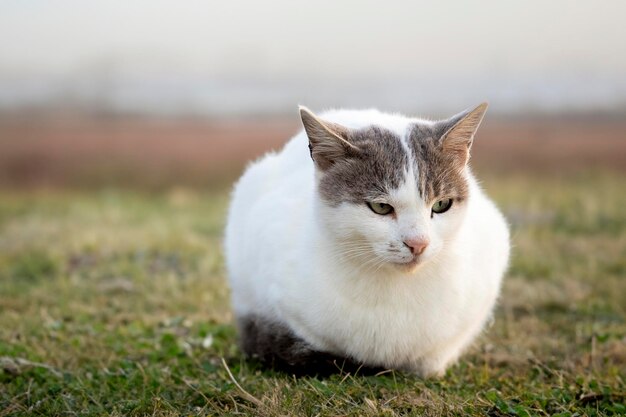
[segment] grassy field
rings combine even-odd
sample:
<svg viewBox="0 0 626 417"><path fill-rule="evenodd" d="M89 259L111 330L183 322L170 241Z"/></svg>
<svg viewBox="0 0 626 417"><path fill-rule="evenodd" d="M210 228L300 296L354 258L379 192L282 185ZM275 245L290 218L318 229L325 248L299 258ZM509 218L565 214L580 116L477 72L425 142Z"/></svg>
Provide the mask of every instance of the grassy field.
<svg viewBox="0 0 626 417"><path fill-rule="evenodd" d="M512 225L513 257L493 324L445 378L423 380L394 371L375 376L340 374L327 379L303 378L262 370L256 363L246 362L237 348L220 245L228 191L175 188L157 193L103 189L99 191L0 191L0 415L240 415L517 415L626 415L626 173L611 172L548 177L494 176L484 178L484 185L502 207Z"/></svg>

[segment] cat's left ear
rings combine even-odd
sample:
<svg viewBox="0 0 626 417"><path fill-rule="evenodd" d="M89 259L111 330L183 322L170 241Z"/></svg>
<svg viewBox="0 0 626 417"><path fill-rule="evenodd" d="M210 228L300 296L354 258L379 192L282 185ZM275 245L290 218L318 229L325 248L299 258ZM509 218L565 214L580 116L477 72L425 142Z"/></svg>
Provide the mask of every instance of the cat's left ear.
<svg viewBox="0 0 626 417"><path fill-rule="evenodd" d="M443 122L445 125L445 133L441 136L441 141L444 151L453 153L457 155L466 163L469 159L469 154L473 141L474 136L488 108L488 104L485 102L470 110L466 110L458 114Z"/></svg>

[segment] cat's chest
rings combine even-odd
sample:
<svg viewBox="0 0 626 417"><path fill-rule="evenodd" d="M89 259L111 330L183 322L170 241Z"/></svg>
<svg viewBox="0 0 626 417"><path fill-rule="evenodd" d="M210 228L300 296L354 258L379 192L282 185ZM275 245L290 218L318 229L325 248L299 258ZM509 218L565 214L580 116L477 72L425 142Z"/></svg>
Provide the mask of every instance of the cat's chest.
<svg viewBox="0 0 626 417"><path fill-rule="evenodd" d="M360 345L364 349L371 349L373 354L381 354L388 349L396 349L400 346L435 345L455 333L462 324L457 310L450 307L462 304L464 289L457 281L441 276L439 280L428 277L405 277L404 281L374 282L377 277L364 277L352 279L341 279L340 284L326 278L342 272L326 270L327 276L321 276L325 268L318 268L317 273L310 274L312 279L302 282L294 289L290 297L277 300L294 327L300 329L309 340L316 340L321 348L344 350ZM277 295L283 291L276 289Z"/></svg>

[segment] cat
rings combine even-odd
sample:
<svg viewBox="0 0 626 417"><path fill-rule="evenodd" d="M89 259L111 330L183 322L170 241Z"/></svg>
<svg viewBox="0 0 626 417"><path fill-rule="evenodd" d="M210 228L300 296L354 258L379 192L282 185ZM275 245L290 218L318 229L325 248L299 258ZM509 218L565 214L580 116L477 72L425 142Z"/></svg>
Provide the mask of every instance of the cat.
<svg viewBox="0 0 626 417"><path fill-rule="evenodd" d="M304 130L291 139L280 152L270 153L250 165L234 187L225 230L225 254L233 305L243 352L268 365L298 373L322 373L345 366L408 371L423 377L441 376L479 334L491 316L509 258L509 231L504 217L479 186L468 165L472 142L488 106L484 103L445 120L430 121L371 110L335 110L317 116L305 107L299 107Z"/></svg>

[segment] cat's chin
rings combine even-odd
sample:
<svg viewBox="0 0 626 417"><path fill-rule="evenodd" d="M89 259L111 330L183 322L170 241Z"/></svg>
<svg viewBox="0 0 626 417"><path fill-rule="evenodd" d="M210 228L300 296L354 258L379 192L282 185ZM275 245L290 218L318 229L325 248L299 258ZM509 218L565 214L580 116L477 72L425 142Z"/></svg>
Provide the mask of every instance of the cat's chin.
<svg viewBox="0 0 626 417"><path fill-rule="evenodd" d="M398 269L404 273L409 274L414 272L424 263L422 262L421 262L419 258L417 258L405 263L393 263L394 266Z"/></svg>

